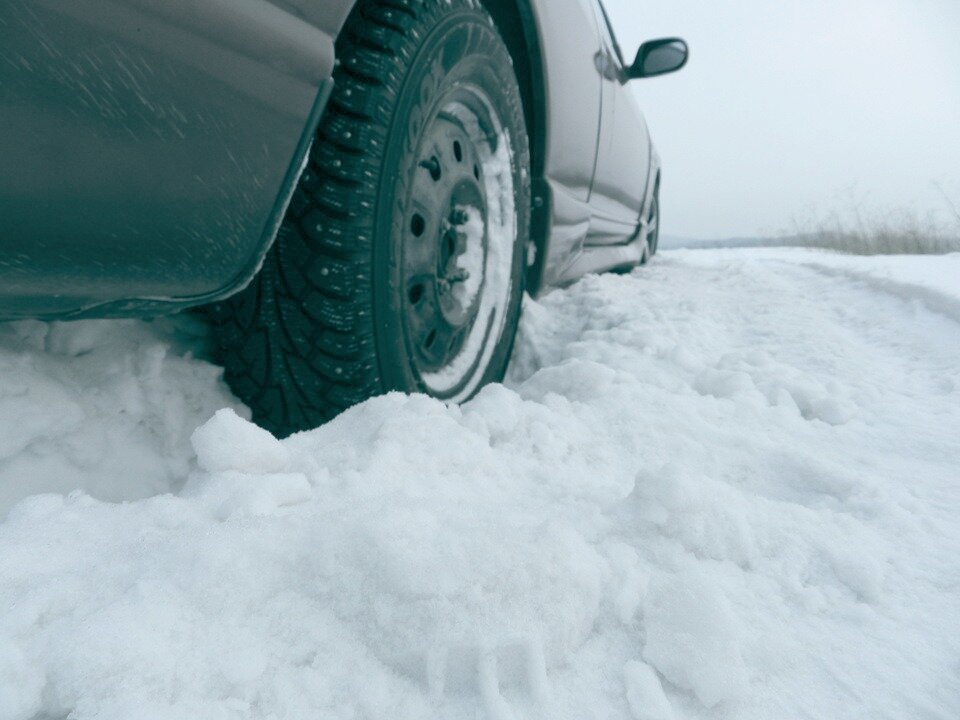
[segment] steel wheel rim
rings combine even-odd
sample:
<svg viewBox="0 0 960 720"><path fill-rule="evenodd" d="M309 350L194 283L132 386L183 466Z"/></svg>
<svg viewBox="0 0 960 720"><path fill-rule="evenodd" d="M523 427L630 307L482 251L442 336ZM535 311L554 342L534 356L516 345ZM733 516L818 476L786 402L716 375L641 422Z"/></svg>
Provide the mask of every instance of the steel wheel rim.
<svg viewBox="0 0 960 720"><path fill-rule="evenodd" d="M658 194L654 194L650 214L648 219L647 232L648 247L651 255L657 250L659 235L659 201Z"/></svg>
<svg viewBox="0 0 960 720"><path fill-rule="evenodd" d="M459 85L448 92L423 127L416 150L412 181L405 205L401 260L401 284L404 336L412 367L424 389L434 396L458 402L473 394L481 382L502 334L511 293L516 232L513 162L509 139L488 95L477 86Z"/></svg>

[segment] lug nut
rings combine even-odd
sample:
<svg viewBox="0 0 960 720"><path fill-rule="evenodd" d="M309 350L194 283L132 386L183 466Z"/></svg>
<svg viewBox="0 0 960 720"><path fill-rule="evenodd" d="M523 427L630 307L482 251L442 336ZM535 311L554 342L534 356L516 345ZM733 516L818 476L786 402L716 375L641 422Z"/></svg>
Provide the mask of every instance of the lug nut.
<svg viewBox="0 0 960 720"><path fill-rule="evenodd" d="M424 160L419 163L419 167L428 170L433 180L438 181L442 175L442 170L439 161L436 157L432 157L428 160Z"/></svg>

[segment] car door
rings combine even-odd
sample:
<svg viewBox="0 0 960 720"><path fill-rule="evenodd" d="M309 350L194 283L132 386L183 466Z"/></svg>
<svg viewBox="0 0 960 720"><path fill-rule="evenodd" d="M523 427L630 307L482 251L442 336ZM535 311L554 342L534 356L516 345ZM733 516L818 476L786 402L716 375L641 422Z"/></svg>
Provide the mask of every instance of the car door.
<svg viewBox="0 0 960 720"><path fill-rule="evenodd" d="M590 199L592 215L588 244L597 245L625 242L634 235L643 205L651 159L651 146L647 127L637 102L629 86L621 81L624 65L622 56L606 12L600 0L593 0L602 42L601 54L596 58L596 65L602 80L602 99L601 122L596 165Z"/></svg>

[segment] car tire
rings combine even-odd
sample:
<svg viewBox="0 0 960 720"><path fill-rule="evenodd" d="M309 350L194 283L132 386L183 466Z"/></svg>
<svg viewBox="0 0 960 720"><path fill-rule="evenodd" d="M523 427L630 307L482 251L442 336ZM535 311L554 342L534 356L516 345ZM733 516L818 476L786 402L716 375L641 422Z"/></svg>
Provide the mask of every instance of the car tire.
<svg viewBox="0 0 960 720"><path fill-rule="evenodd" d="M424 393L448 402L466 401L486 383L502 380L511 354L522 302L530 218L529 146L521 97L510 56L488 13L474 0L360 0L338 39L334 90L288 212L262 270L246 290L209 308L219 357L232 390L252 409L255 421L280 436L317 426L364 399L389 391Z"/></svg>

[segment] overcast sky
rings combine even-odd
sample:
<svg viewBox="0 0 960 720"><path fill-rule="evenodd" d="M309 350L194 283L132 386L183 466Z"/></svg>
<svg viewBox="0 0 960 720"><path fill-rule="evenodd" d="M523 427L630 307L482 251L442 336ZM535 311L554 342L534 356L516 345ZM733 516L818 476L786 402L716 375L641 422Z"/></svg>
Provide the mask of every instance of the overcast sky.
<svg viewBox="0 0 960 720"><path fill-rule="evenodd" d="M790 231L836 212L851 213L857 205L868 218L908 210L923 217L932 212L945 223L950 209L934 185L935 180L960 208L960 0L605 0L626 55L632 57L642 40L669 35L683 36L691 45L691 63L678 74L633 83L664 163L663 205L665 234L699 238L749 236Z"/></svg>

